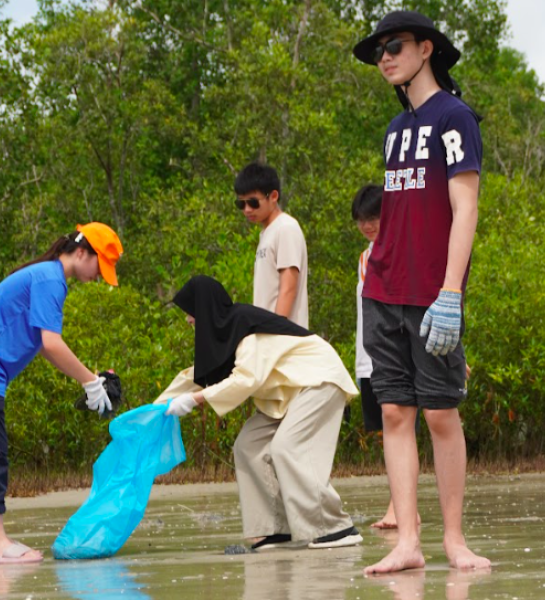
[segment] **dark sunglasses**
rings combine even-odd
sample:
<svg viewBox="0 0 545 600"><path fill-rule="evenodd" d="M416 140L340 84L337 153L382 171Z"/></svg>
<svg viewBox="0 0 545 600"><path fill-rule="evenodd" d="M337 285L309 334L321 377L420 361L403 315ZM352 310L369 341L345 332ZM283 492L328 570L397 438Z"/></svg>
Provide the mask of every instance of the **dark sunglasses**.
<svg viewBox="0 0 545 600"><path fill-rule="evenodd" d="M373 52L373 60L375 64L379 63L383 57L385 52L393 56L397 55L401 53L403 47L403 43L410 42L414 42L417 40L413 39L404 40L397 38L393 38L382 44L379 43L375 48Z"/></svg>
<svg viewBox="0 0 545 600"><path fill-rule="evenodd" d="M243 210L244 210L246 203L250 208L254 209L258 209L260 206L260 200L257 198L252 197L247 200L235 199L235 205L238 209ZM264 197L268 198L268 194Z"/></svg>

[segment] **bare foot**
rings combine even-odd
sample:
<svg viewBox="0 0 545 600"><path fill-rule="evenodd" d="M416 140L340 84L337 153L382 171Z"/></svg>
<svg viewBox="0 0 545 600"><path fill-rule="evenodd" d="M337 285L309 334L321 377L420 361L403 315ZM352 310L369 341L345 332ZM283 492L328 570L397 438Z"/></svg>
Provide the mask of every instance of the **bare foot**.
<svg viewBox="0 0 545 600"><path fill-rule="evenodd" d="M371 524L370 527L380 529L397 529L398 527L397 523L394 516L393 522L389 520L386 515L383 518L378 521Z"/></svg>
<svg viewBox="0 0 545 600"><path fill-rule="evenodd" d="M408 569L423 568L425 565L425 559L418 545L410 547L406 546L398 545L384 558L380 561L364 569L364 574L369 575L402 571Z"/></svg>
<svg viewBox="0 0 545 600"><path fill-rule="evenodd" d="M398 527L396 518L392 502L390 502L386 514L379 520L371 524L371 527L379 529L397 529Z"/></svg>
<svg viewBox="0 0 545 600"><path fill-rule="evenodd" d="M8 538L4 538L0 543L0 564L18 564L39 562L43 560L43 555L41 551L32 549L19 542L15 542Z"/></svg>
<svg viewBox="0 0 545 600"><path fill-rule="evenodd" d="M385 515L378 521L370 526L378 529L397 529L398 525L397 524L394 507L392 499L391 498Z"/></svg>
<svg viewBox="0 0 545 600"><path fill-rule="evenodd" d="M491 569L491 563L489 559L475 554L463 543L449 545L445 544L445 551L451 567L457 569L463 570L478 569Z"/></svg>
<svg viewBox="0 0 545 600"><path fill-rule="evenodd" d="M381 529L397 529L398 527L397 522L393 508L390 511L390 507L388 507L388 511L380 520L376 522L371 524L370 527ZM421 518L419 514L417 514L417 522L419 526L421 523Z"/></svg>

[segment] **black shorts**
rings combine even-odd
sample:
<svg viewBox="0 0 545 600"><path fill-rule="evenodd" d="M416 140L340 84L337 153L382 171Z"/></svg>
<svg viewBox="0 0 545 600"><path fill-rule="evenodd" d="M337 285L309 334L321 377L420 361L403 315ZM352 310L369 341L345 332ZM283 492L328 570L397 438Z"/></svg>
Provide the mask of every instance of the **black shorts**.
<svg viewBox="0 0 545 600"><path fill-rule="evenodd" d="M388 403L430 409L446 409L455 408L467 396L466 379L466 359L461 341L456 349L445 356L434 356L425 350L426 338L420 336L418 332L427 307L386 304L363 297L363 337L365 350L372 359L373 367L371 378L371 384L380 404ZM462 336L464 328L462 319Z"/></svg>
<svg viewBox="0 0 545 600"><path fill-rule="evenodd" d="M361 378L358 379L361 395L363 419L365 430L367 433L375 431L382 431L383 427L382 418L382 410L374 393L371 386L370 378Z"/></svg>

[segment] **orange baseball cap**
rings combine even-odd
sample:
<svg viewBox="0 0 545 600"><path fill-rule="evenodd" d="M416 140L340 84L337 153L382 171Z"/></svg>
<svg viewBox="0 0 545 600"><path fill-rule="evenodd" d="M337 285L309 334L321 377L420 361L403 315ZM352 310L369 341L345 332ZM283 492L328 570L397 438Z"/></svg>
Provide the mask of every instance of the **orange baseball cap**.
<svg viewBox="0 0 545 600"><path fill-rule="evenodd" d="M84 225L77 225L76 229L84 236L97 254L100 272L104 280L110 285L117 286L118 283L115 266L124 251L120 240L115 231L105 224L98 222L92 222Z"/></svg>

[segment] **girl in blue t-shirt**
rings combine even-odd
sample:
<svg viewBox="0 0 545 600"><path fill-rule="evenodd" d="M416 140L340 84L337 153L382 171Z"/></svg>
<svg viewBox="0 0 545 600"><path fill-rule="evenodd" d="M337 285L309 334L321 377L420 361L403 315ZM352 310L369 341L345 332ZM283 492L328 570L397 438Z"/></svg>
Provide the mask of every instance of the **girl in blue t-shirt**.
<svg viewBox="0 0 545 600"><path fill-rule="evenodd" d="M38 562L44 558L41 553L9 538L5 533L2 515L6 512L5 501L8 479L8 446L4 413L4 400L8 385L33 359L39 353L63 373L77 380L83 387L87 396L87 407L101 414L106 409L111 410L111 403L102 384L105 379L94 374L79 360L62 339L63 307L67 292L67 279L72 277L84 283L96 280L99 274L110 285L117 285L115 266L123 251L121 243L116 233L105 224L95 222L84 225L78 225L75 232L61 237L40 257L19 267L0 283L0 563Z"/></svg>

